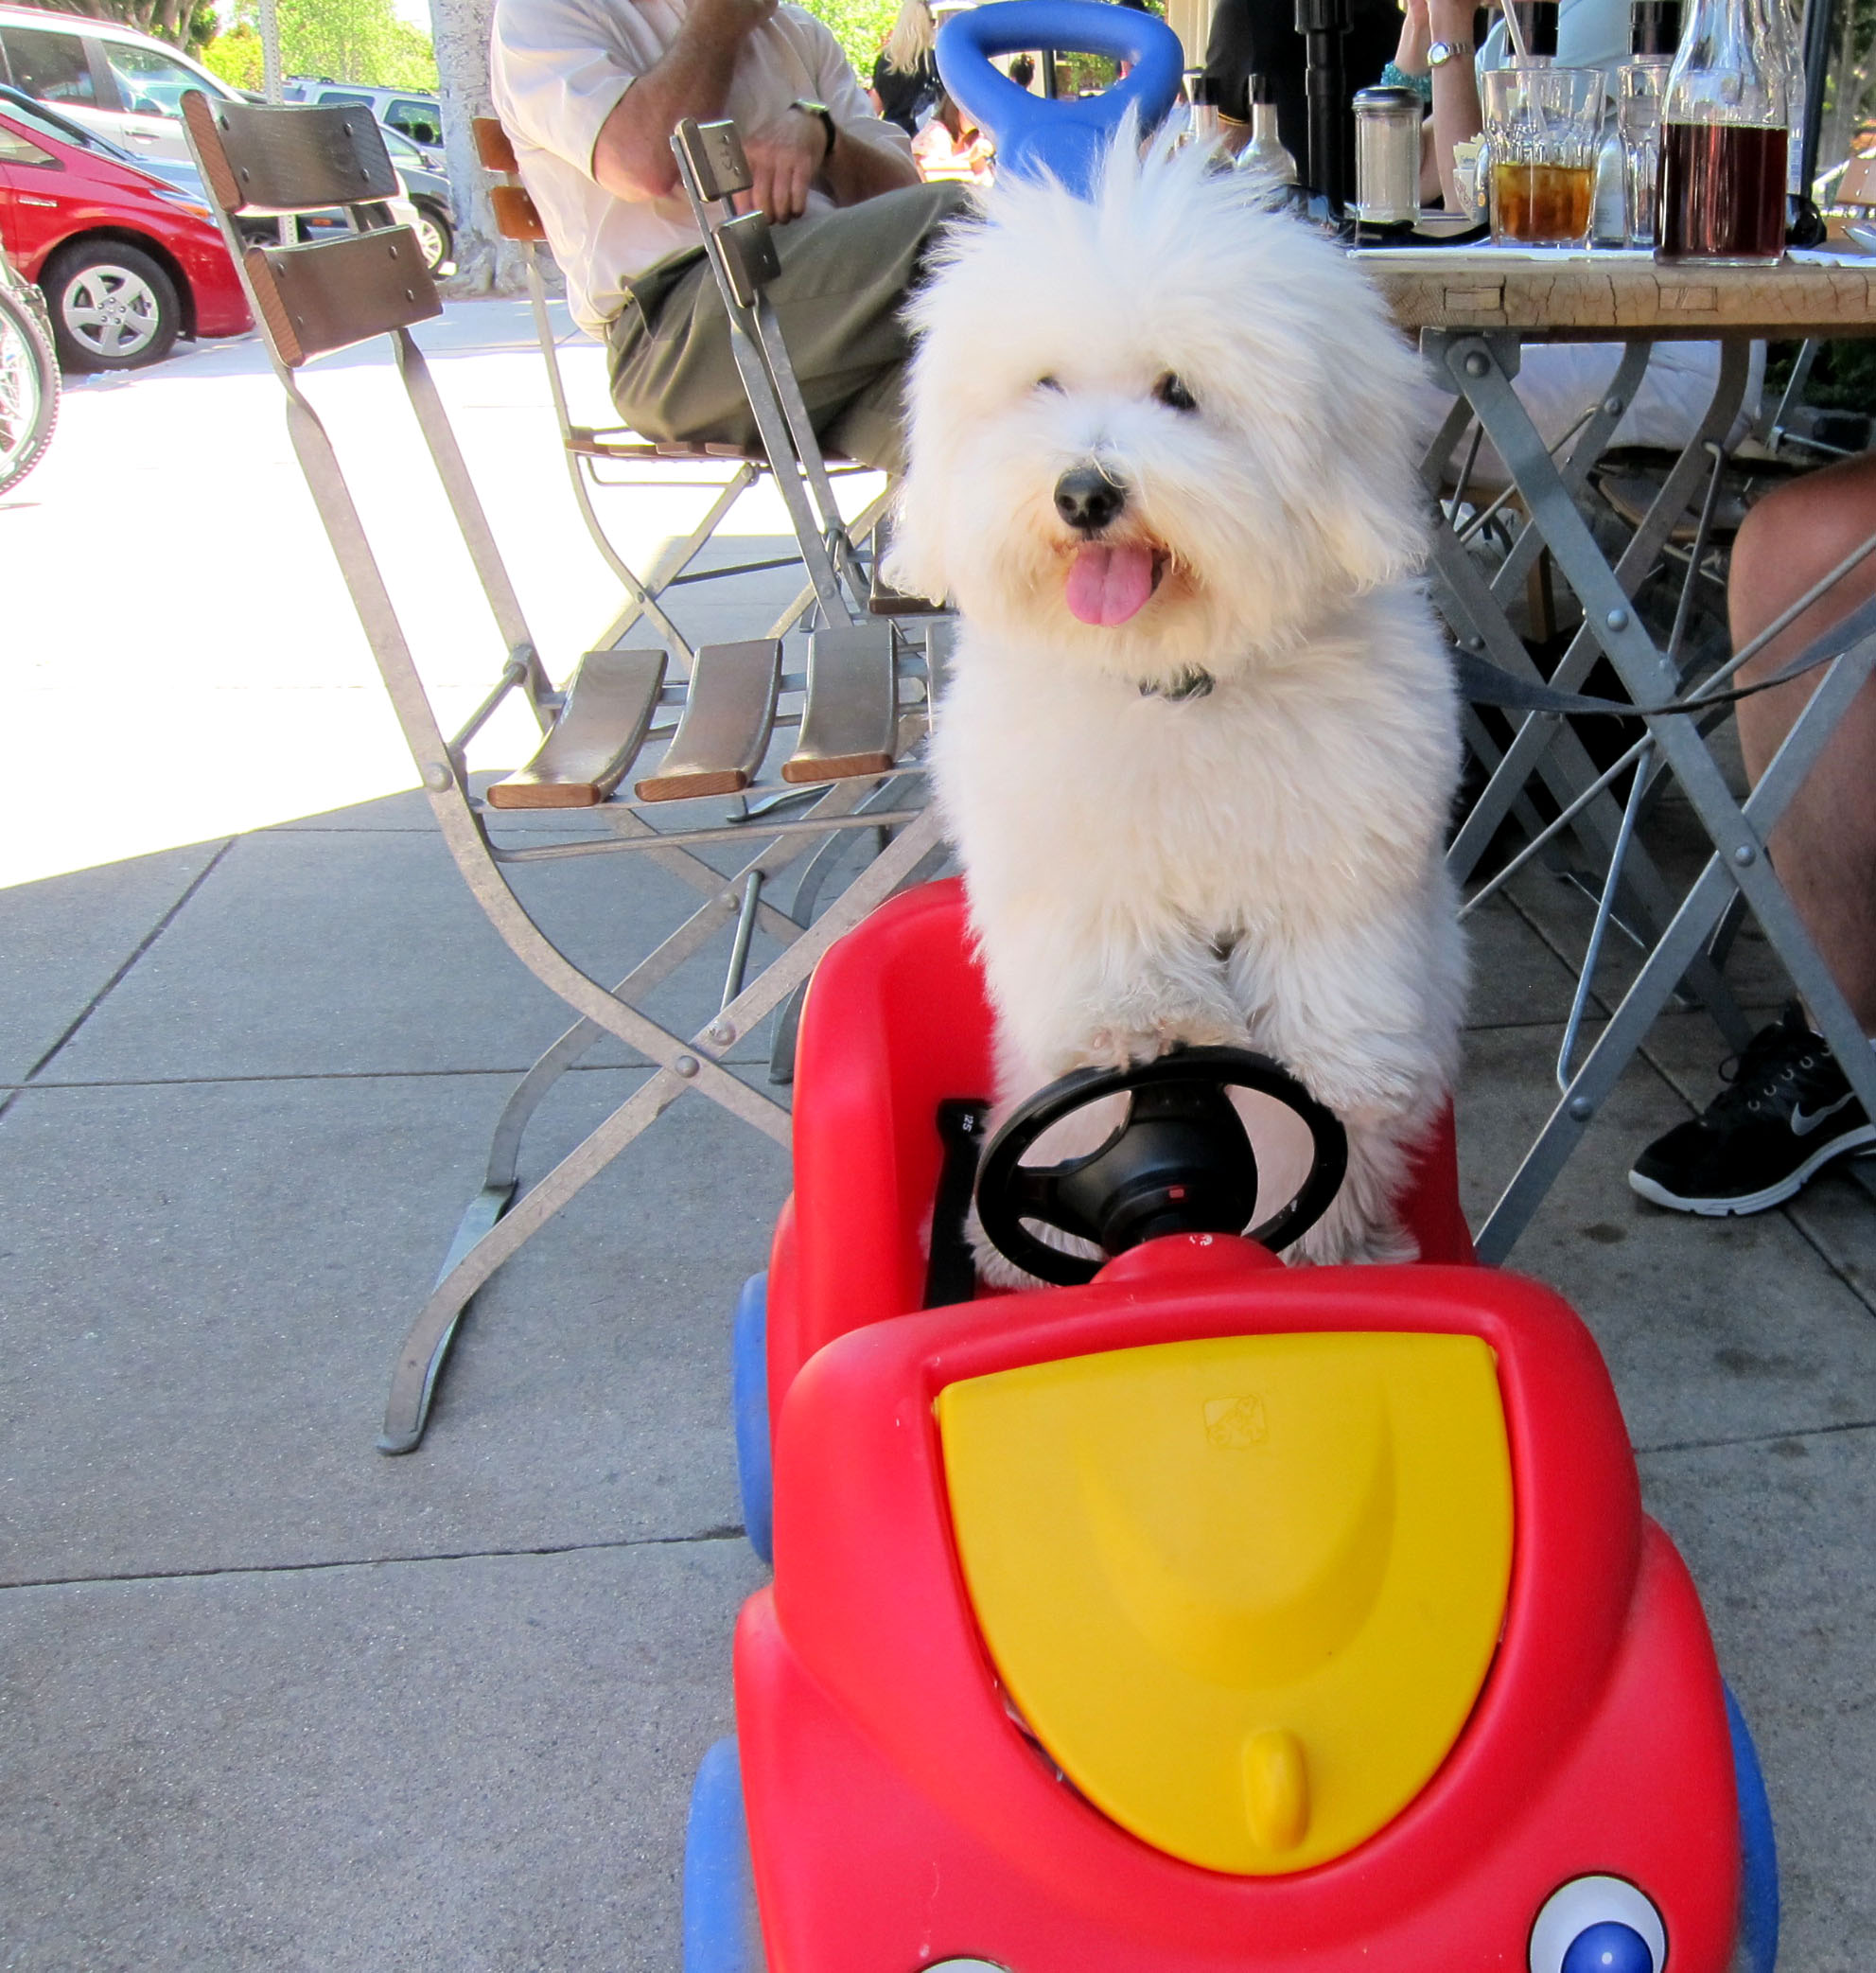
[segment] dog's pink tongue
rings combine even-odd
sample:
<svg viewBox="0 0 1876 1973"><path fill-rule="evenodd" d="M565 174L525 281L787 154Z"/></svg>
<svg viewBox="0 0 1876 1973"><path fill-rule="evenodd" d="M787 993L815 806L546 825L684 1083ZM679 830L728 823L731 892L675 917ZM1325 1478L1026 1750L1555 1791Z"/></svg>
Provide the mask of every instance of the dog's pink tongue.
<svg viewBox="0 0 1876 1973"><path fill-rule="evenodd" d="M1144 606L1152 592L1152 554L1146 546L1088 544L1079 549L1067 577L1066 602L1076 618L1090 625L1112 626L1125 623Z"/></svg>

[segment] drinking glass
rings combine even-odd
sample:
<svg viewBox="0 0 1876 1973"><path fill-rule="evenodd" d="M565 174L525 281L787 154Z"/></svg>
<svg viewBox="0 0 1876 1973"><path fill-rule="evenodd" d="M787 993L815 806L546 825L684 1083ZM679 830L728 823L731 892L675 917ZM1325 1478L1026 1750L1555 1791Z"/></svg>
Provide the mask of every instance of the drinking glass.
<svg viewBox="0 0 1876 1973"><path fill-rule="evenodd" d="M1739 266L1775 265L1784 254L1789 154L1790 85L1794 64L1788 17L1756 0L1694 0L1662 98L1657 260Z"/></svg>
<svg viewBox="0 0 1876 1973"><path fill-rule="evenodd" d="M1491 167L1492 232L1496 243L1585 247L1589 237L1605 84L1602 70L1511 67L1487 71L1484 76L1484 112Z"/></svg>
<svg viewBox="0 0 1876 1973"><path fill-rule="evenodd" d="M1672 63L1666 59L1631 62L1620 70L1617 107L1618 130L1623 152L1625 240L1629 247L1650 248L1655 245L1660 143L1660 115L1662 97Z"/></svg>

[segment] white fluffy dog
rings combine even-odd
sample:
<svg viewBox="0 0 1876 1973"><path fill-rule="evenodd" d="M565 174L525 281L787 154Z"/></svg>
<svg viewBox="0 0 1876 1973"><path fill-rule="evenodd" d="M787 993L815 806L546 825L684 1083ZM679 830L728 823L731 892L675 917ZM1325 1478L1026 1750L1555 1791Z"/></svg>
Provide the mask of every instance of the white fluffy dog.
<svg viewBox="0 0 1876 1973"><path fill-rule="evenodd" d="M1246 1045L1276 1057L1341 1118L1349 1135L1349 1174L1334 1208L1295 1251L1310 1260L1412 1258L1393 1203L1455 1070L1465 967L1441 842L1461 760L1451 668L1414 572L1423 552L1423 501L1412 461L1423 388L1418 365L1363 277L1333 246L1270 206L1268 189L1247 174L1209 172L1197 149L1139 159L1131 129L1117 140L1092 203L1048 184L1000 184L983 222L958 226L915 304L909 457L886 573L903 590L956 600L962 635L933 742L937 791L962 865L997 1020L999 1102L1006 1109L1073 1067L1150 1059L1176 1043Z"/></svg>

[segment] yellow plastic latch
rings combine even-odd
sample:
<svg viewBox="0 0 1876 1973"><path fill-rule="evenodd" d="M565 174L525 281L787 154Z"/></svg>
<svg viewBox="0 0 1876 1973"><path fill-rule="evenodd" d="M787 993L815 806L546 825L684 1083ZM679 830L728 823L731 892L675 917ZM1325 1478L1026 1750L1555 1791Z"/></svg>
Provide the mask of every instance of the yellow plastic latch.
<svg viewBox="0 0 1876 1973"><path fill-rule="evenodd" d="M1479 1693L1499 1635L1509 1578L1513 1521L1509 1455L1492 1350L1477 1337L1332 1332L1232 1338L1148 1347L998 1373L947 1386L937 1402L952 1512L967 1585L985 1640L1010 1697L1066 1776L1111 1818L1160 1849L1210 1869L1258 1876L1302 1870L1341 1855L1385 1825L1423 1788L1453 1744Z"/></svg>

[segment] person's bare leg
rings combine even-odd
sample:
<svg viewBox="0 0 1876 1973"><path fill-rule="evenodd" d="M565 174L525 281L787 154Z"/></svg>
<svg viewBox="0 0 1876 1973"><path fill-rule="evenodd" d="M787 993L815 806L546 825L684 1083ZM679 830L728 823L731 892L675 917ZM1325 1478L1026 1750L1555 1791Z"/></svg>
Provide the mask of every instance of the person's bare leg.
<svg viewBox="0 0 1876 1973"><path fill-rule="evenodd" d="M1867 1033L1876 1034L1876 678L1850 706L1773 836L1771 848L1776 870L1827 966ZM1753 508L1737 537L1729 578L1729 614L1734 649L1748 641L1876 531L1876 454L1834 465L1777 490ZM1821 632L1876 593L1876 554L1869 555L1738 673L1744 685L1775 671ZM1747 773L1755 784L1821 680L1821 671L1740 702L1737 715Z"/></svg>

